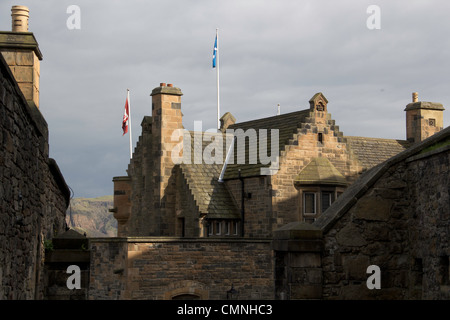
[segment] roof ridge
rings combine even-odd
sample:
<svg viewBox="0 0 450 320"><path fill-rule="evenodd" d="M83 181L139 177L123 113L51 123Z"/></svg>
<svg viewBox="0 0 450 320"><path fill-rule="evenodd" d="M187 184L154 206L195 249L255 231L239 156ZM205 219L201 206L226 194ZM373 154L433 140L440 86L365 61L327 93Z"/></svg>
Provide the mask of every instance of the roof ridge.
<svg viewBox="0 0 450 320"><path fill-rule="evenodd" d="M355 139L366 139L375 140L392 141L397 141L408 142L408 141L403 139L387 138L368 137L360 136L349 136L345 135L344 137L346 138Z"/></svg>
<svg viewBox="0 0 450 320"><path fill-rule="evenodd" d="M291 116L294 114L300 114L305 113L311 111L308 109L303 109L305 110L293 111L295 112L286 113L278 115L262 118L251 120L246 121L242 122L237 122L229 126L231 127L235 127L238 125L246 124L248 123L262 121L269 120L277 118Z"/></svg>

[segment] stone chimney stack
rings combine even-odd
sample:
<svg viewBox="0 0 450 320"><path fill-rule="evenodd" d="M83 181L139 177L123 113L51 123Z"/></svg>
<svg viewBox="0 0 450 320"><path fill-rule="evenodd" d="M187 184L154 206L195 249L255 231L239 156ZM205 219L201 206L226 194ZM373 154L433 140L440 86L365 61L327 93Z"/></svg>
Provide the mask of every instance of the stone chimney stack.
<svg viewBox="0 0 450 320"><path fill-rule="evenodd" d="M181 100L182 93L180 89L171 84L161 83L160 86L152 90L152 150L155 161L153 164L153 209L156 214L154 216L156 220L151 222L152 228L150 234L156 236L162 236L175 233L175 217L168 217L175 212L175 191L169 179L174 168L175 164L172 158L172 152L178 144L182 142L183 136L173 142L172 135L177 129L184 129L182 123Z"/></svg>
<svg viewBox="0 0 450 320"><path fill-rule="evenodd" d="M420 142L443 129L443 113L444 109L441 103L419 101L417 92L412 93L412 102L407 105L404 111L406 111L406 133L408 141L414 143Z"/></svg>
<svg viewBox="0 0 450 320"><path fill-rule="evenodd" d="M28 26L29 10L26 6L16 5L14 6L13 6L11 10L12 12L11 17L12 15L12 31L15 32L28 32Z"/></svg>
<svg viewBox="0 0 450 320"><path fill-rule="evenodd" d="M11 10L12 24L12 31L0 31L0 51L8 64L21 90L29 105L33 107L39 108L39 95L40 61L43 57L33 33L28 31L28 27L29 9L24 6L13 6Z"/></svg>

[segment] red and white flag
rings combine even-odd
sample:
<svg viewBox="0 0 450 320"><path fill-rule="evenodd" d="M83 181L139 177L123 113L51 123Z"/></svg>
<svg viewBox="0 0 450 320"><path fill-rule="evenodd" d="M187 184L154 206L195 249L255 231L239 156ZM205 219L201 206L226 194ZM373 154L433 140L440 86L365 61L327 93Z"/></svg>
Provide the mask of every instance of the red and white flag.
<svg viewBox="0 0 450 320"><path fill-rule="evenodd" d="M124 113L123 118L122 127L123 131L123 135L124 135L128 132L129 118L129 108L128 97L128 93L127 96L126 100Z"/></svg>
<svg viewBox="0 0 450 320"><path fill-rule="evenodd" d="M129 128L130 151L130 159L132 159L132 132L131 117L131 113L130 98L129 89L127 89L127 96L126 100L125 107L122 124L123 134L124 135L127 133Z"/></svg>

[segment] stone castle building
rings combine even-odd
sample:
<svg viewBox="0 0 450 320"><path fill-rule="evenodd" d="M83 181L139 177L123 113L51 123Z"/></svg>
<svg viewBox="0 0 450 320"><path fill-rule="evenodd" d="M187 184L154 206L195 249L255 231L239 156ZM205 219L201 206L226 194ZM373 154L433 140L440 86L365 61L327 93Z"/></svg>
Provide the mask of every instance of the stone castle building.
<svg viewBox="0 0 450 320"><path fill-rule="evenodd" d="M45 275L44 268L45 246L54 236L65 231L65 213L70 201L70 192L55 160L49 157L48 126L39 109L39 91L40 62L43 57L33 33L28 31L28 8L21 6L12 6L12 31L0 31L0 206L0 299L43 299L45 294Z"/></svg>
<svg viewBox="0 0 450 320"><path fill-rule="evenodd" d="M152 91L152 116L145 116L142 122L142 131L126 176L114 177L114 215L119 223L118 238L114 240L91 239L92 252L90 298L135 299L225 299L233 291L244 299L448 299L449 251L448 241L449 221L449 128L443 130L443 106L439 103L418 101L417 93L405 108L407 135L405 140L382 139L344 136L328 111L328 101L322 93L315 94L309 101L309 108L286 114L240 123L228 112L221 119L221 133L183 131L181 104L182 90L164 82ZM370 290L366 285L367 269L372 264L381 268L381 290ZM272 150L272 129L278 129L278 143L272 163L255 161L252 156L268 155L259 149Z"/></svg>
<svg viewBox="0 0 450 320"><path fill-rule="evenodd" d="M299 221L315 221L343 192L359 175L440 130L443 126L443 107L440 103L419 102L415 92L412 101L406 108L407 128L407 140L399 140L344 136L328 111L328 101L322 93L315 94L309 101L309 109L236 124L233 114L227 113L221 118L221 133L186 131L178 138L177 133L183 130L181 107L181 90L170 85L163 84L152 91L152 116L143 117L142 132L128 170L128 176L115 177L115 215L119 223L118 236L151 236L271 238L275 230L289 223ZM271 163L262 164L260 157L272 153ZM174 152L181 152L189 155L176 163ZM271 138L275 129L279 140L273 145ZM277 168L268 174L263 171L269 172L273 163L277 163ZM261 156L263 146L266 150Z"/></svg>
<svg viewBox="0 0 450 320"><path fill-rule="evenodd" d="M183 152L189 151L191 159L204 157L207 150L217 146L212 163L189 161L176 165L172 159L172 150L182 141L171 139L174 131L183 129L180 98L182 94L180 89L163 85L152 91L152 116L143 118L142 126L143 130L128 170L129 176L114 178L119 236L174 236L197 237L228 236L270 238L273 231L288 223L296 221L315 220L345 189L362 172L404 150L411 143L407 141L353 137L345 137L327 110L328 101L321 92L311 98L308 109L243 123L235 123L235 118L228 112L221 119L221 133L186 132L183 137ZM264 165L256 159L265 143L268 154L272 151L271 135L274 128L278 131L278 146L274 153L279 155L273 162L278 161L278 170L272 175L262 174L263 169L270 169L269 164ZM130 202L122 202L118 193L125 190L129 195ZM230 130L243 132L234 141ZM225 159L229 149L232 156L224 167ZM266 129L265 137L258 136ZM218 181L222 172L223 182ZM231 140L234 146L230 151ZM128 199L128 194L122 197Z"/></svg>
<svg viewBox="0 0 450 320"><path fill-rule="evenodd" d="M48 128L39 110L39 62L42 56L33 34L25 29L28 12L21 6L13 8L13 32L0 32L0 113L0 178L0 284L0 299L228 299L449 299L449 259L450 197L449 193L450 128L443 128L443 105L438 103L420 101L414 92L412 102L406 105L406 139L400 140L345 136L331 116L325 94L318 93L305 103L305 109L286 114L239 123L229 112L222 115L220 132L185 131L182 120L181 89L164 83L152 90L151 114L142 120L142 132L125 176L114 177L114 215L118 222L118 236L113 238L85 238L71 231L63 233L65 212L70 198L69 190L54 160L48 157ZM68 264L81 266L83 275L81 295L66 287ZM380 289L370 289L367 285L369 266L378 266L381 273ZM44 255L44 241L51 239L58 248L51 254Z"/></svg>

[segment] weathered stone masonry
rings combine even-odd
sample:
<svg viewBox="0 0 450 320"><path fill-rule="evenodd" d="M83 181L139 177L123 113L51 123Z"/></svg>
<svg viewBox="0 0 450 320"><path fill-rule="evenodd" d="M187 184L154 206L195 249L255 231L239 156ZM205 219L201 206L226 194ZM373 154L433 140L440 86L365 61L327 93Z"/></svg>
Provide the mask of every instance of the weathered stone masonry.
<svg viewBox="0 0 450 320"><path fill-rule="evenodd" d="M56 234L65 228L65 214L70 198L70 193L55 161L49 158L48 143L48 130L46 122L37 108L27 102L4 58L0 54L0 221L0 299L42 299L44 294L43 268L44 258L44 241L49 240Z"/></svg>
<svg viewBox="0 0 450 320"><path fill-rule="evenodd" d="M448 184L448 161L416 166L425 172L415 172L410 165L426 144L430 145L442 138L444 133L422 143L425 135L414 137L411 141L344 136L327 111L327 99L320 92L310 99L310 109L236 124L229 114L221 119L232 129L279 128L280 169L272 176L259 175L261 166L229 163L224 176L224 183L217 183L222 167L205 164L183 164L165 168L162 180L160 166L174 145L168 145L170 133L155 132L155 128L162 128L162 118L173 121L168 129L181 128L181 116L173 117L179 110L179 102L165 103L167 114L160 111L160 104L154 104L152 117L145 117L142 123L142 133L128 169L128 176L114 178L114 212L119 224L119 236L129 236L113 240L94 239L92 247L90 299L174 299L187 296L203 299L224 299L231 286L240 292L240 299L382 299L447 298L442 292L448 291L448 241L443 241L448 235L448 199L448 190L437 190L421 185L436 182L435 188L445 188ZM382 269L382 291L371 291L366 287L367 267L374 264ZM444 108L440 104L432 103L434 114L421 113L424 117L433 116L438 126L432 126L433 121L420 122L426 132L438 131ZM179 89L163 84L152 92L154 102L159 102L160 94L181 96ZM407 107L407 123L419 118L408 117L409 112L426 109L431 103L414 102ZM437 228L440 240L437 250L430 250L430 238L423 235ZM430 206L425 211L430 219L414 220L413 207ZM306 211L304 193L314 194L313 211ZM328 204L318 198L328 193L332 199ZM230 229L230 222L238 221L241 226ZM145 236L160 236L163 229L169 237L163 238ZM425 272L432 259L431 268L426 279ZM432 283L434 293L425 292ZM422 163L425 158L417 158L417 163ZM165 209L164 220L159 214ZM314 212L313 220L306 215ZM438 273L440 280L430 275ZM205 148L204 140L198 146ZM434 253L428 258L424 257L430 252ZM166 195L160 198L162 189ZM442 216L436 221L435 214Z"/></svg>
<svg viewBox="0 0 450 320"><path fill-rule="evenodd" d="M293 223L277 230L275 234L274 246L276 261L277 298L284 296L290 299L321 298L328 299L449 299L449 262L450 250L448 238L450 226L449 166L450 162L450 127L363 174L325 213L311 225L300 223ZM381 290L368 290L366 283L368 276L366 270L369 265L377 265L381 271Z"/></svg>
<svg viewBox="0 0 450 320"><path fill-rule="evenodd" d="M448 268L450 251L448 238L450 225L449 171L450 153L448 147L431 154L426 152L411 156L391 166L365 193L342 218L324 233L324 252L323 259L324 281L324 298L353 299L357 298L400 299L449 299L449 272ZM381 270L381 290L368 290L366 286L366 268L370 265L378 265Z"/></svg>
<svg viewBox="0 0 450 320"><path fill-rule="evenodd" d="M227 299L226 293L233 286L239 293L239 299L274 299L273 261L269 240L215 239L194 239L151 237L143 237L135 238L128 238L102 239L90 239L91 249L90 299L172 299L178 296L187 295L202 299Z"/></svg>

